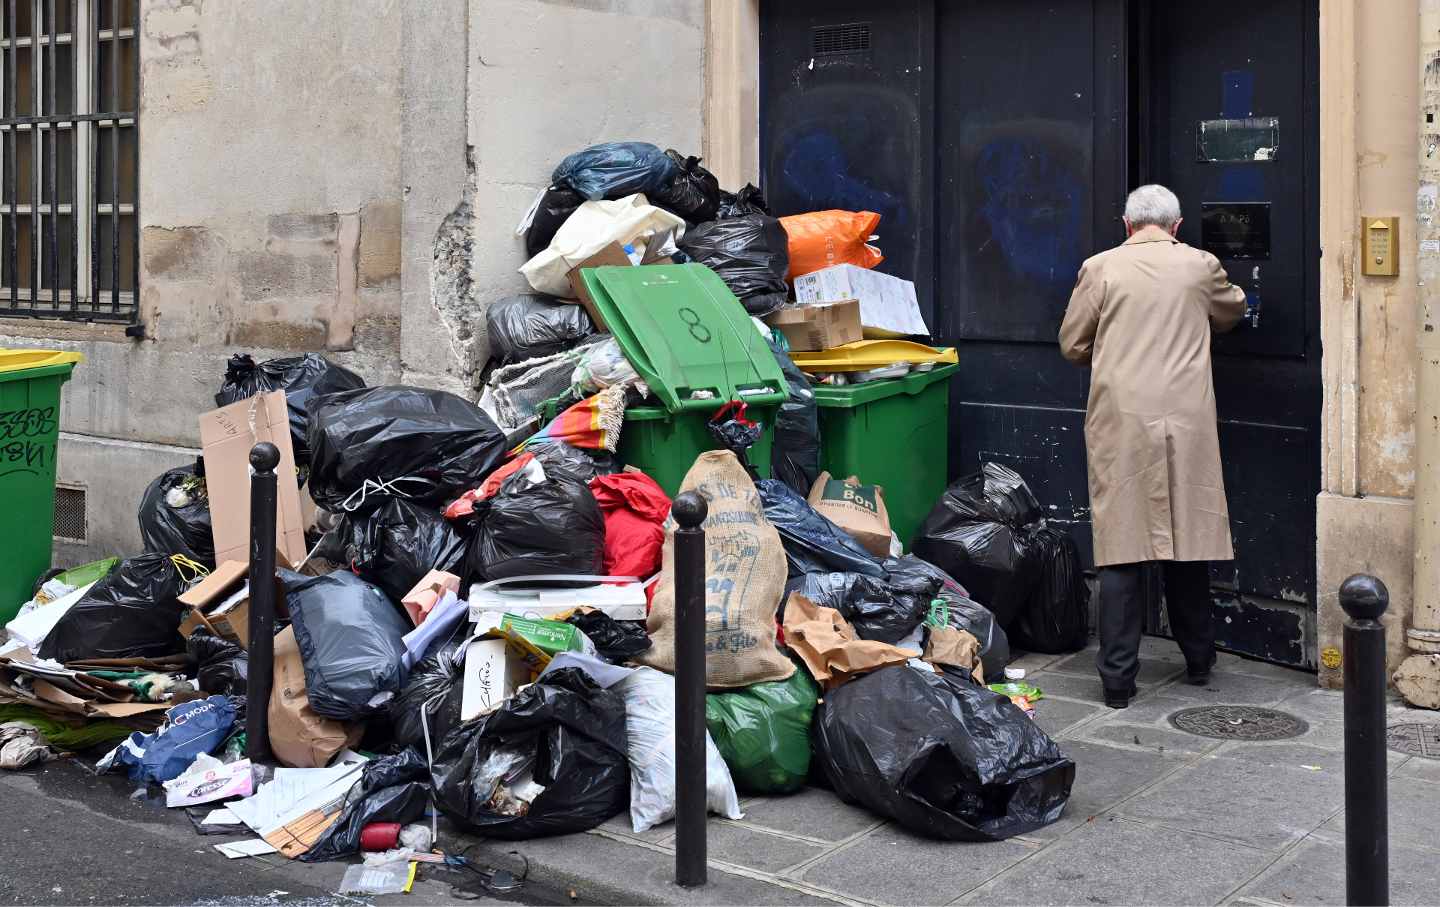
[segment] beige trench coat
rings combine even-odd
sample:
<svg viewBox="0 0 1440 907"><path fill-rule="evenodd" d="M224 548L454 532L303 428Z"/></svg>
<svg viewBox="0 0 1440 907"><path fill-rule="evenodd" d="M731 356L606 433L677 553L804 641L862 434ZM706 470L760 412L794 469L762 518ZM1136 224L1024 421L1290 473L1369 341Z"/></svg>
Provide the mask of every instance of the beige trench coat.
<svg viewBox="0 0 1440 907"><path fill-rule="evenodd" d="M1233 553L1220 457L1211 362L1211 331L1229 331L1245 312L1245 292L1232 284L1215 256L1176 241L1164 229L1146 226L1120 246L1090 258L1083 264L1058 337L1065 358L1093 369L1085 426L1095 560L1098 567L1156 560L1201 561L1232 559Z"/></svg>

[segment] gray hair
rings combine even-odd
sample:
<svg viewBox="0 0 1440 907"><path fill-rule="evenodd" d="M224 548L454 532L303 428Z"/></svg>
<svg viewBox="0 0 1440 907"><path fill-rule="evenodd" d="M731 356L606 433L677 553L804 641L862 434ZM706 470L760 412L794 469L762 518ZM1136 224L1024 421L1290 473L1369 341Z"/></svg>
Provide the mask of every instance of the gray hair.
<svg viewBox="0 0 1440 907"><path fill-rule="evenodd" d="M1156 184L1148 184L1135 189L1128 195L1125 206L1124 216L1133 230L1151 224L1169 230L1181 219L1180 203L1176 195L1166 187Z"/></svg>

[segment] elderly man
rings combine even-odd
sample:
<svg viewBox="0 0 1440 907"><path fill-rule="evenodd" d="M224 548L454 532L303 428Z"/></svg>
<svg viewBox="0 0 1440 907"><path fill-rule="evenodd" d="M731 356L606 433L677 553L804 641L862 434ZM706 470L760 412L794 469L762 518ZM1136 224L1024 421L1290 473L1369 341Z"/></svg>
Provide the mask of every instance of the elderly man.
<svg viewBox="0 0 1440 907"><path fill-rule="evenodd" d="M1107 706L1124 709L1134 695L1143 618L1142 566L1160 562L1171 629L1185 658L1190 682L1204 685L1215 660L1209 584L1209 561L1233 559L1219 448L1211 362L1211 331L1229 331L1245 313L1245 297L1214 256L1175 239L1182 218L1177 197L1161 185L1145 185L1131 192L1125 205L1126 242L1083 263L1058 337L1065 358L1093 369L1085 427L1099 610L1100 649L1097 660Z"/></svg>

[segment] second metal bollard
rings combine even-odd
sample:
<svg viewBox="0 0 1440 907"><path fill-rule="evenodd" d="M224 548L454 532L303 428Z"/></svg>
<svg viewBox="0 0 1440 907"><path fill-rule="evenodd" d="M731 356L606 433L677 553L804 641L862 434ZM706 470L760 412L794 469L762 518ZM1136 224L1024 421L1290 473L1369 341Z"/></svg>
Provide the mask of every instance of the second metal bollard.
<svg viewBox="0 0 1440 907"><path fill-rule="evenodd" d="M277 478L275 471L280 459L279 449L271 443L261 442L252 449L249 459L253 472L251 487L249 586L250 601L246 723L246 756L253 762L265 762L271 759L268 729L268 708L273 681L273 651L276 584L276 524Z"/></svg>
<svg viewBox="0 0 1440 907"><path fill-rule="evenodd" d="M687 887L702 886L707 882L706 797L706 729L705 718L706 659L705 642L706 560L704 523L709 507L703 496L689 491L674 499L671 512L679 526L674 535L674 559L676 607L675 659L676 711L676 884Z"/></svg>
<svg viewBox="0 0 1440 907"><path fill-rule="evenodd" d="M1348 905L1385 905L1389 904L1387 767L1385 747L1386 646L1385 631L1379 620L1388 607L1389 597L1385 584L1375 577L1361 574L1349 577L1342 585L1338 597L1347 617L1343 633L1346 880Z"/></svg>

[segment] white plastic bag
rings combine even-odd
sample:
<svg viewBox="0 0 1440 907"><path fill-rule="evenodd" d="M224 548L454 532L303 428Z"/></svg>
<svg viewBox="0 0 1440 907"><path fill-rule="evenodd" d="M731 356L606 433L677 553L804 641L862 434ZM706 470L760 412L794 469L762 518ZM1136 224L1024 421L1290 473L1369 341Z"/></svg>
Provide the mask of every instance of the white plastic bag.
<svg viewBox="0 0 1440 907"><path fill-rule="evenodd" d="M686 229L684 220L669 212L649 204L642 193L619 199L585 202L569 217L556 233L548 248L540 252L519 269L536 291L567 299L572 295L567 275L569 271L613 242L625 244L671 230L676 238Z"/></svg>
<svg viewBox="0 0 1440 907"><path fill-rule="evenodd" d="M613 337L589 348L574 368L571 377L571 391L577 396L588 396L611 386L639 382L638 374L623 353L618 342Z"/></svg>
<svg viewBox="0 0 1440 907"><path fill-rule="evenodd" d="M634 831L640 833L674 818L676 805L675 726L676 714L674 677L642 666L612 688L624 696L628 739L628 756L631 768L631 818ZM731 819L742 819L737 795L728 767L706 731L706 803L709 811Z"/></svg>

